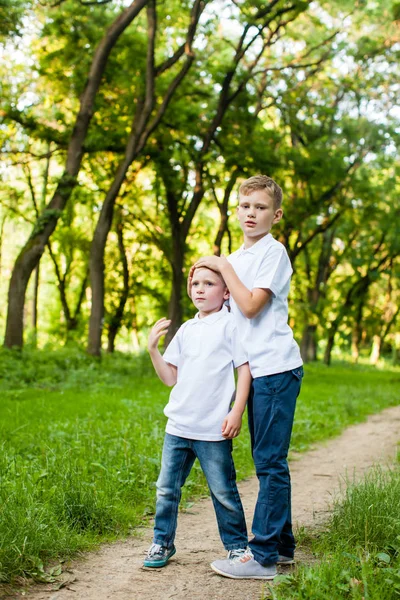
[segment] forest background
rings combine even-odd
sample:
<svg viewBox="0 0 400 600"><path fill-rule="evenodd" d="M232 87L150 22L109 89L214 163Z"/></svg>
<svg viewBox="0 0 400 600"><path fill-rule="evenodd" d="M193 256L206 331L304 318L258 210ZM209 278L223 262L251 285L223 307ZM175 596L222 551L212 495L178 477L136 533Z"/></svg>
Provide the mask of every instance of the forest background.
<svg viewBox="0 0 400 600"><path fill-rule="evenodd" d="M235 218L238 184L252 174L266 173L278 181L284 190L284 218L273 233L286 246L294 268L289 316L305 360L323 359L329 365L333 354L351 353L354 362L363 354L376 364L383 352L398 361L400 340L396 326L399 310L400 199L399 194L399 34L400 4L389 0L328 1L167 0L48 0L1 0L0 217L0 327L6 347L52 347L80 344L95 356L106 350L136 351L144 346L147 328L162 315L172 319L171 332L194 312L184 290L188 268L200 254L229 253L240 245L240 230Z"/></svg>
<svg viewBox="0 0 400 600"><path fill-rule="evenodd" d="M306 362L350 358L361 365L309 363L296 414L291 449L299 452L398 402L399 366L389 366L400 357L399 310L400 200L398 144L400 129L400 3L393 0L254 0L0 0L0 339L0 439L0 588L27 577L53 583L63 570L66 558L132 532L154 514L154 487L158 472L169 390L158 379L144 350L148 328L161 316L172 318L171 332L195 312L186 293L187 270L200 255L232 252L242 241L235 213L241 180L261 172L278 180L284 191L284 218L272 231L285 244L294 267L290 299L290 321ZM379 540L367 538L365 525L357 526L363 537L358 542L343 519L347 580L343 583L343 547L338 552L337 573L327 575L327 597L346 597L356 580L388 599L400 589L398 514L385 508ZM235 463L239 480L254 473L246 424L234 445ZM378 500L367 497L355 512L370 518L370 507L398 507L399 486L390 481ZM183 507L207 492L200 468L196 464L183 493Z"/></svg>

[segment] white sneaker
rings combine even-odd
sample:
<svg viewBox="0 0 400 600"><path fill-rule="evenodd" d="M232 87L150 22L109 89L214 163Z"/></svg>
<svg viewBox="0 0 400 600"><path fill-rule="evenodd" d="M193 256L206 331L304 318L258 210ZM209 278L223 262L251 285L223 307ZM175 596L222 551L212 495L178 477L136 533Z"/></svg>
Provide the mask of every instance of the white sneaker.
<svg viewBox="0 0 400 600"><path fill-rule="evenodd" d="M237 579L257 579L272 580L277 574L276 564L269 565L264 567L253 558L251 551L247 551L240 557L236 557L232 559L218 560L211 563L211 568L217 573L225 577Z"/></svg>

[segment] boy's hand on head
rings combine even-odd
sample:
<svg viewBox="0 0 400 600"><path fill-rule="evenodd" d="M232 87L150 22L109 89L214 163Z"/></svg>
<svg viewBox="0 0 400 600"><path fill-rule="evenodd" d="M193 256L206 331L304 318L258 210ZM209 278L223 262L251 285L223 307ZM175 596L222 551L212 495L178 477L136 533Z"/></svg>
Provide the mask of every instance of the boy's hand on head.
<svg viewBox="0 0 400 600"><path fill-rule="evenodd" d="M157 321L151 330L148 339L148 350L155 350L158 346L159 341L161 337L167 333L171 320L168 320L164 317Z"/></svg>
<svg viewBox="0 0 400 600"><path fill-rule="evenodd" d="M222 434L225 439L232 439L238 436L240 432L242 423L242 415L237 413L232 409L226 417L223 422L222 427Z"/></svg>
<svg viewBox="0 0 400 600"><path fill-rule="evenodd" d="M191 299L191 292L193 276L196 269L202 267L206 267L216 272L220 273L223 261L227 262L225 255L217 256L213 255L200 258L190 269L188 276L187 283L187 294Z"/></svg>
<svg viewBox="0 0 400 600"><path fill-rule="evenodd" d="M214 256L208 256L200 258L195 264L193 268L206 267L215 271L220 272L223 262L228 260L224 255L218 256L212 255Z"/></svg>

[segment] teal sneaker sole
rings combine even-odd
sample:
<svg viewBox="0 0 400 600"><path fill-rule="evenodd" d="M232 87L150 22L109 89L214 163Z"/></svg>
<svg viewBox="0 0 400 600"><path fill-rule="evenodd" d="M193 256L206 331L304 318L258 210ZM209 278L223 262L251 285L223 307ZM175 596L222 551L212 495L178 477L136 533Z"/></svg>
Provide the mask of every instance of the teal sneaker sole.
<svg viewBox="0 0 400 600"><path fill-rule="evenodd" d="M144 560L143 565L144 567L157 568L161 568L165 566L168 562L171 557L176 553L176 549L175 547L171 549L171 551L165 558L157 560L147 559Z"/></svg>

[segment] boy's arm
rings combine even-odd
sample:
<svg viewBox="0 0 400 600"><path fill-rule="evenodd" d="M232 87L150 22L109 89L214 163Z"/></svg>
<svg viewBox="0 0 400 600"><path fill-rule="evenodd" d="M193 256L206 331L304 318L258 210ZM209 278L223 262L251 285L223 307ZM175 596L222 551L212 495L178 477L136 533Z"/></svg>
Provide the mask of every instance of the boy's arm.
<svg viewBox="0 0 400 600"><path fill-rule="evenodd" d="M163 318L156 322L149 335L148 342L148 350L154 367L157 374L163 383L170 387L175 385L177 381L177 367L166 362L158 350L158 344L161 337L166 334L171 321Z"/></svg>
<svg viewBox="0 0 400 600"><path fill-rule="evenodd" d="M244 316L250 319L256 317L272 298L272 293L269 289L255 288L250 291L240 280L229 261L223 256L220 257L214 256L200 258L195 264L194 267L204 266L214 270L220 272L233 298Z"/></svg>
<svg viewBox="0 0 400 600"><path fill-rule="evenodd" d="M238 436L241 430L242 418L249 394L252 379L248 363L244 363L237 368L238 377L235 401L233 407L224 420L222 427L222 435L227 439L231 439Z"/></svg>

